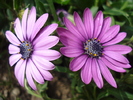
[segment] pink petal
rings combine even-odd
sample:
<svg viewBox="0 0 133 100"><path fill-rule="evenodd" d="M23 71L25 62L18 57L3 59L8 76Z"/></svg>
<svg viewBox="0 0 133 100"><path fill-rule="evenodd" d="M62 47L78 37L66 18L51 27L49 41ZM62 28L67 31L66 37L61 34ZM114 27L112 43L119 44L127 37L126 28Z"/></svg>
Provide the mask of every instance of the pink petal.
<svg viewBox="0 0 133 100"><path fill-rule="evenodd" d="M31 70L32 72L31 67L33 66L31 66L29 61L27 62L26 73L26 77L29 85L32 89L37 90L37 89L32 77L32 73Z"/></svg>
<svg viewBox="0 0 133 100"><path fill-rule="evenodd" d="M127 63L122 63L114 59L109 57L106 55L103 56L114 65L122 68L130 68L131 66Z"/></svg>
<svg viewBox="0 0 133 100"><path fill-rule="evenodd" d="M45 27L40 30L39 34L35 40L32 42L36 43L48 36L55 31L58 26L58 24L52 24L50 25Z"/></svg>
<svg viewBox="0 0 133 100"><path fill-rule="evenodd" d="M24 60L20 59L22 60L19 60L15 67L15 75L20 85L24 87L24 80L25 74L26 62L28 61Z"/></svg>
<svg viewBox="0 0 133 100"><path fill-rule="evenodd" d="M128 46L122 45L110 45L112 46L108 46L103 49L106 51L111 51L122 54L126 54L132 51L132 48Z"/></svg>
<svg viewBox="0 0 133 100"><path fill-rule="evenodd" d="M98 64L97 59L94 58L92 61L92 76L94 81L99 88L102 88L103 86L103 78L102 80L101 72L99 67L100 67Z"/></svg>
<svg viewBox="0 0 133 100"><path fill-rule="evenodd" d="M34 49L48 49L54 46L59 42L59 38L56 36L47 36L49 37L45 37L45 38L41 40L36 43L36 42L33 43L34 47Z"/></svg>
<svg viewBox="0 0 133 100"><path fill-rule="evenodd" d="M128 58L126 58L122 55L119 53L118 53L111 51L104 51L103 53L109 57L119 62L124 63L128 63L130 62L126 59Z"/></svg>
<svg viewBox="0 0 133 100"><path fill-rule="evenodd" d="M34 38L38 33L45 23L48 18L48 13L47 13L45 14L44 14L41 16L39 18L36 22L33 28L31 39L32 41Z"/></svg>
<svg viewBox="0 0 133 100"><path fill-rule="evenodd" d="M104 43L109 41L115 37L116 37L120 29L120 26L118 25L113 25L115 26L111 26L107 32L105 33L101 39L101 43Z"/></svg>
<svg viewBox="0 0 133 100"><path fill-rule="evenodd" d="M71 46L72 47L69 46L67 47L62 47L60 50L62 54L68 57L75 57L79 56L84 53L84 50L77 48L75 48Z"/></svg>
<svg viewBox="0 0 133 100"><path fill-rule="evenodd" d="M98 40L102 40L100 39L103 37L110 27L111 23L111 18L109 17L105 18L103 21L103 25L101 31L101 33L99 35Z"/></svg>
<svg viewBox="0 0 133 100"><path fill-rule="evenodd" d="M78 13L76 12L74 12L74 19L77 29L80 33L81 34L83 34L83 37L84 35L87 40L89 37L87 33L84 25Z"/></svg>
<svg viewBox="0 0 133 100"><path fill-rule="evenodd" d="M20 54L13 54L15 55L11 55L9 58L9 62L10 66L12 66L20 59L22 55Z"/></svg>
<svg viewBox="0 0 133 100"><path fill-rule="evenodd" d="M26 34L27 36L27 19L28 11L28 7L24 12L23 16L22 17L22 31L25 41L27 39Z"/></svg>
<svg viewBox="0 0 133 100"><path fill-rule="evenodd" d="M55 50L36 50L32 53L35 55L41 56L45 59L50 61L55 60L59 58L61 57L59 56L61 56L59 52Z"/></svg>
<svg viewBox="0 0 133 100"><path fill-rule="evenodd" d="M117 72L123 72L121 73L126 72L126 70L120 67L113 64L109 61L103 57L101 59L107 67L111 69L112 70L116 71Z"/></svg>
<svg viewBox="0 0 133 100"><path fill-rule="evenodd" d="M103 44L103 46L106 46L118 43L122 41L126 36L126 33L124 32L120 32L122 33L119 33L116 37L109 41Z"/></svg>
<svg viewBox="0 0 133 100"><path fill-rule="evenodd" d="M35 81L36 80L38 83L43 84L44 82L44 80L42 76L34 62L34 60L33 62L30 58L28 61L28 63L31 67L31 74ZM28 64L27 67L29 67Z"/></svg>
<svg viewBox="0 0 133 100"><path fill-rule="evenodd" d="M47 60L40 56L34 55L32 55L32 59L37 67L39 68L37 69L49 70L53 70L55 68L54 64L53 64Z"/></svg>
<svg viewBox="0 0 133 100"><path fill-rule="evenodd" d="M31 37L34 26L36 19L36 8L34 7L32 7L29 13L29 15L27 21L27 39L30 40L31 40Z"/></svg>
<svg viewBox="0 0 133 100"><path fill-rule="evenodd" d="M116 88L117 88L116 82L115 81L112 75L108 69L103 62L99 59L98 58L98 62L100 67L101 72L103 76L109 84Z"/></svg>
<svg viewBox="0 0 133 100"><path fill-rule="evenodd" d="M96 38L97 38L101 31L103 23L103 15L102 11L99 11L95 17L94 22L94 32L93 37Z"/></svg>
<svg viewBox="0 0 133 100"><path fill-rule="evenodd" d="M70 70L75 71L77 71L81 69L85 64L88 57L87 55L81 55L73 59L70 63Z"/></svg>
<svg viewBox="0 0 133 100"><path fill-rule="evenodd" d="M6 36L9 41L10 42L15 45L19 46L20 43L21 45L21 43L11 31L6 31L5 36L6 34Z"/></svg>
<svg viewBox="0 0 133 100"><path fill-rule="evenodd" d="M89 84L91 82L92 76L92 66L93 68L92 63L92 58L88 58L85 64L81 70L81 77L82 81L86 84Z"/></svg>
<svg viewBox="0 0 133 100"><path fill-rule="evenodd" d="M89 37L89 38L87 39L92 38L93 34L93 29L94 25L92 13L89 8L86 8L84 11L83 15L85 28Z"/></svg>
<svg viewBox="0 0 133 100"><path fill-rule="evenodd" d="M10 54L15 54L20 52L20 48L14 45L10 44L9 45L8 49Z"/></svg>
<svg viewBox="0 0 133 100"><path fill-rule="evenodd" d="M24 41L24 37L23 36L21 24L19 18L17 18L14 23L14 29L16 34L20 41Z"/></svg>
<svg viewBox="0 0 133 100"><path fill-rule="evenodd" d="M71 22L66 18L64 18L64 21L65 25L69 31L75 35L77 37L79 37L77 38L81 41L83 41L87 38L86 37L79 33L76 27L76 26L73 25L72 22Z"/></svg>

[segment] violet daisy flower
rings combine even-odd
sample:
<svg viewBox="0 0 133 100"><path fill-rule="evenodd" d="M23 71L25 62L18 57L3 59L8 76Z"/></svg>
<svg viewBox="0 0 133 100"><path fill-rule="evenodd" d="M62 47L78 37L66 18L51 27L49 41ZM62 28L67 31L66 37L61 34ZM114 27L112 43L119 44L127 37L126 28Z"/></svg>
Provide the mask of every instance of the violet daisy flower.
<svg viewBox="0 0 133 100"><path fill-rule="evenodd" d="M111 17L103 18L103 14L100 10L96 15L94 19L90 10L91 9L86 8L84 11L83 16L83 22L77 12L74 13L74 19L75 25L66 18L64 18L64 22L67 29L62 28L58 28L57 31L59 35L60 39L60 40L65 46L60 49L61 53L68 57L72 57L74 58L70 63L70 70L75 71L77 71L81 69L81 77L82 81L86 84L88 84L91 82L92 78L96 84L99 88L102 88L104 83L103 82L103 78L101 77L104 77L107 82L111 85L116 88L118 86L117 85L112 75L109 70L109 69L113 70L117 72L125 72L127 71L123 68L130 68L129 61L121 54L126 54L130 52L132 49L128 46L117 44L115 44L121 41L125 38L126 34L127 33L123 32L118 33L120 29L119 25L110 26L111 24Z"/></svg>
<svg viewBox="0 0 133 100"><path fill-rule="evenodd" d="M35 84L34 81L34 80L39 83L42 84L46 81L44 80L48 80L50 81L53 77L49 71L54 69L54 64L49 61L51 61L56 59L60 57L60 53L59 52L55 50L51 50L50 48L54 46L58 43L59 39L57 36L49 36L58 26L58 24L52 24L43 28L44 23L45 23L48 18L48 13L44 14L37 19L39 20L36 20L36 11L35 7L32 7L28 14L28 7L24 12L24 13L22 17L22 21L19 20L19 18L16 19L14 23L14 28L16 35L16 36L10 31L6 31L5 36L6 34L7 39L12 43L9 46L9 53L12 54L9 58L9 62L10 66L13 66L15 63L15 75L18 81L21 86L24 86L24 79L26 78L28 83L31 88L35 90L37 89Z"/></svg>

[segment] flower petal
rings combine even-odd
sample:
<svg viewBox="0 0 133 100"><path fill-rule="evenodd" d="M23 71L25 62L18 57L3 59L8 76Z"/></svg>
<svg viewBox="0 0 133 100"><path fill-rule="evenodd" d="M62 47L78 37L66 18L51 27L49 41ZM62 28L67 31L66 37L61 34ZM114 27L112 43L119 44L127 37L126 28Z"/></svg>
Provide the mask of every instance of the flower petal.
<svg viewBox="0 0 133 100"><path fill-rule="evenodd" d="M15 54L20 52L20 48L14 45L10 44L9 45L8 49L10 54Z"/></svg>
<svg viewBox="0 0 133 100"><path fill-rule="evenodd" d="M27 21L27 39L30 40L31 40L31 37L33 29L36 19L36 8L34 7L32 7L29 13L29 15Z"/></svg>
<svg viewBox="0 0 133 100"><path fill-rule="evenodd" d="M126 33L124 32L120 32L122 33L119 33L116 37L109 41L101 45L106 46L118 43L122 41L126 36Z"/></svg>
<svg viewBox="0 0 133 100"><path fill-rule="evenodd" d="M103 23L103 15L102 11L99 11L95 17L94 22L94 32L93 37L96 38L97 38L101 31Z"/></svg>
<svg viewBox="0 0 133 100"><path fill-rule="evenodd" d="M17 18L14 23L14 29L16 34L20 41L24 41L23 33L22 32L22 28L19 18Z"/></svg>
<svg viewBox="0 0 133 100"><path fill-rule="evenodd" d="M72 47L68 46L70 47L62 47L60 50L62 54L68 57L75 57L79 56L84 53L84 50L78 48L74 48L71 46Z"/></svg>
<svg viewBox="0 0 133 100"><path fill-rule="evenodd" d="M34 55L32 55L32 59L37 67L39 68L37 69L49 70L53 70L55 68L54 64L53 64L44 58L40 56Z"/></svg>
<svg viewBox="0 0 133 100"><path fill-rule="evenodd" d="M76 12L74 12L74 21L76 25L77 29L80 33L80 34L84 34L83 35L87 40L89 37L87 33L84 25L78 13Z"/></svg>
<svg viewBox="0 0 133 100"><path fill-rule="evenodd" d="M85 64L81 70L81 77L82 81L86 84L89 84L91 82L92 78L92 66L93 68L92 63L92 58L88 58Z"/></svg>
<svg viewBox="0 0 133 100"><path fill-rule="evenodd" d="M24 12L24 13L22 17L22 31L24 39L27 40L26 33L27 35L27 19L28 11L28 7Z"/></svg>
<svg viewBox="0 0 133 100"><path fill-rule="evenodd" d="M26 73L26 77L29 85L33 90L37 90L36 86L33 80L31 70L32 72L31 67L33 66L31 66L29 61L27 61Z"/></svg>
<svg viewBox="0 0 133 100"><path fill-rule="evenodd" d="M9 58L9 62L10 66L12 66L20 59L22 55L20 54L13 54L15 55L11 55Z"/></svg>
<svg viewBox="0 0 133 100"><path fill-rule="evenodd" d="M88 40L90 37L91 39L93 35L93 31L94 25L92 13L89 8L86 8L84 11L83 15L85 28L88 34Z"/></svg>
<svg viewBox="0 0 133 100"><path fill-rule="evenodd" d="M25 74L26 62L28 61L20 59L16 65L15 68L15 75L19 83L23 88L24 86L24 80Z"/></svg>
<svg viewBox="0 0 133 100"><path fill-rule="evenodd" d="M31 39L32 41L34 38L38 33L45 23L48 18L48 13L47 13L45 14L44 14L41 16L39 18L36 22L33 28Z"/></svg>
<svg viewBox="0 0 133 100"><path fill-rule="evenodd" d="M106 51L111 51L122 54L126 54L130 52L131 52L132 48L128 46L122 45L110 45L112 46L108 46L103 49Z"/></svg>
<svg viewBox="0 0 133 100"><path fill-rule="evenodd" d="M94 81L99 88L102 88L103 86L103 80L101 74L100 68L98 67L100 67L97 62L97 59L94 58L92 61L92 76Z"/></svg>
<svg viewBox="0 0 133 100"><path fill-rule="evenodd" d="M100 67L101 72L103 76L109 84L116 88L117 88L117 85L112 75L108 69L103 62L99 59L98 58L98 62Z"/></svg>
<svg viewBox="0 0 133 100"><path fill-rule="evenodd" d="M121 73L126 72L126 70L120 67L113 64L105 58L103 57L101 57L101 59L107 67L111 69L112 70L116 71L117 72L123 72Z"/></svg>
<svg viewBox="0 0 133 100"><path fill-rule="evenodd" d="M107 32L102 36L104 37L102 37L100 42L103 43L110 41L112 39L117 36L118 33L120 29L120 26L118 25L113 25L115 26L111 26Z"/></svg>
<svg viewBox="0 0 133 100"><path fill-rule="evenodd" d="M109 57L119 62L124 63L128 63L130 62L126 59L128 58L126 58L122 55L119 53L118 53L111 51L104 51L103 53Z"/></svg>
<svg viewBox="0 0 133 100"><path fill-rule="evenodd" d="M18 46L20 43L21 45L21 43L11 31L6 31L5 36L6 34L6 36L10 43L11 42L13 44Z"/></svg>
<svg viewBox="0 0 133 100"><path fill-rule="evenodd" d="M32 53L35 55L41 56L47 60L52 61L52 60L56 60L57 59L61 57L59 56L61 56L59 52L55 50L36 50Z"/></svg>
<svg viewBox="0 0 133 100"><path fill-rule="evenodd" d="M70 70L75 71L77 71L81 69L85 64L88 57L87 55L81 55L73 59L70 63Z"/></svg>
<svg viewBox="0 0 133 100"><path fill-rule="evenodd" d="M59 38L56 36L49 36L47 37L46 37L43 39L37 42L34 42L33 45L34 45L34 49L48 49L54 46L59 42Z"/></svg>

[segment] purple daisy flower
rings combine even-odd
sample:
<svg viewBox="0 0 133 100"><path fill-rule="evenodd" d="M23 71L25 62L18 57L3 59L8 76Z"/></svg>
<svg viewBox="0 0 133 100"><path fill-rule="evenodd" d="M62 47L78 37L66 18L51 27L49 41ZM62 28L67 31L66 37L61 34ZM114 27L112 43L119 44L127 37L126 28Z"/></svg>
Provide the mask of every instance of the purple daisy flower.
<svg viewBox="0 0 133 100"><path fill-rule="evenodd" d="M74 13L74 19L75 25L66 18L64 18L64 22L67 29L62 28L58 28L57 31L59 35L60 39L60 40L65 46L60 49L61 53L68 57L72 57L74 58L70 63L70 70L75 71L77 71L81 69L81 77L82 81L86 84L88 84L91 82L92 78L96 84L99 88L102 88L104 83L103 84L103 80L103 76L109 84L116 88L118 86L117 85L112 75L109 70L109 69L113 70L117 72L125 72L127 71L123 68L130 68L129 61L121 54L126 54L130 52L132 49L128 46L117 44L115 44L121 41L125 38L126 34L127 33L123 32L118 33L120 29L119 25L110 26L111 24L111 19L112 18L108 17L104 19L102 11L99 11L96 15L94 19L90 10L91 9L86 8L84 11L83 16L83 22L77 12Z"/></svg>
<svg viewBox="0 0 133 100"><path fill-rule="evenodd" d="M57 51L49 49L54 46L59 42L59 38L56 36L49 36L51 33L55 31L58 26L58 24L52 24L43 28L43 26L48 18L48 13L44 14L37 19L39 20L36 20L36 11L35 7L32 7L28 14L28 7L24 12L24 13L22 17L22 21L20 22L19 18L16 19L14 23L14 28L16 35L16 36L10 31L6 31L5 36L6 34L7 39L12 43L9 46L9 53L12 54L9 58L9 62L10 66L13 66L15 63L15 75L20 85L24 87L24 79L26 78L30 87L35 90L37 89L35 84L33 80L34 80L39 83L42 84L46 81L44 80L52 80L53 77L49 71L49 70L53 70L55 68L54 64L49 61L51 61L59 58L60 57L60 53Z"/></svg>

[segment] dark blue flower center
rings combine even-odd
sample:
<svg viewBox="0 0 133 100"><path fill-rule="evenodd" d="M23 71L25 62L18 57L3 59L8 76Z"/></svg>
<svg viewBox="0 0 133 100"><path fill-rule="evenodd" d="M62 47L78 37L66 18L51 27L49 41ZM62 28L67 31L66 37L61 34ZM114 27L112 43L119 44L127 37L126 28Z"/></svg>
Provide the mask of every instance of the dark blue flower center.
<svg viewBox="0 0 133 100"><path fill-rule="evenodd" d="M20 46L20 54L22 54L22 59L24 59L29 58L31 54L33 49L32 50L32 46L30 42L28 41L24 41L20 44L19 48Z"/></svg>
<svg viewBox="0 0 133 100"><path fill-rule="evenodd" d="M91 57L96 57L94 58L99 57L103 55L102 50L103 52L103 48L101 44L98 40L94 38L94 39L87 40L84 44L85 55L86 54L87 54Z"/></svg>

